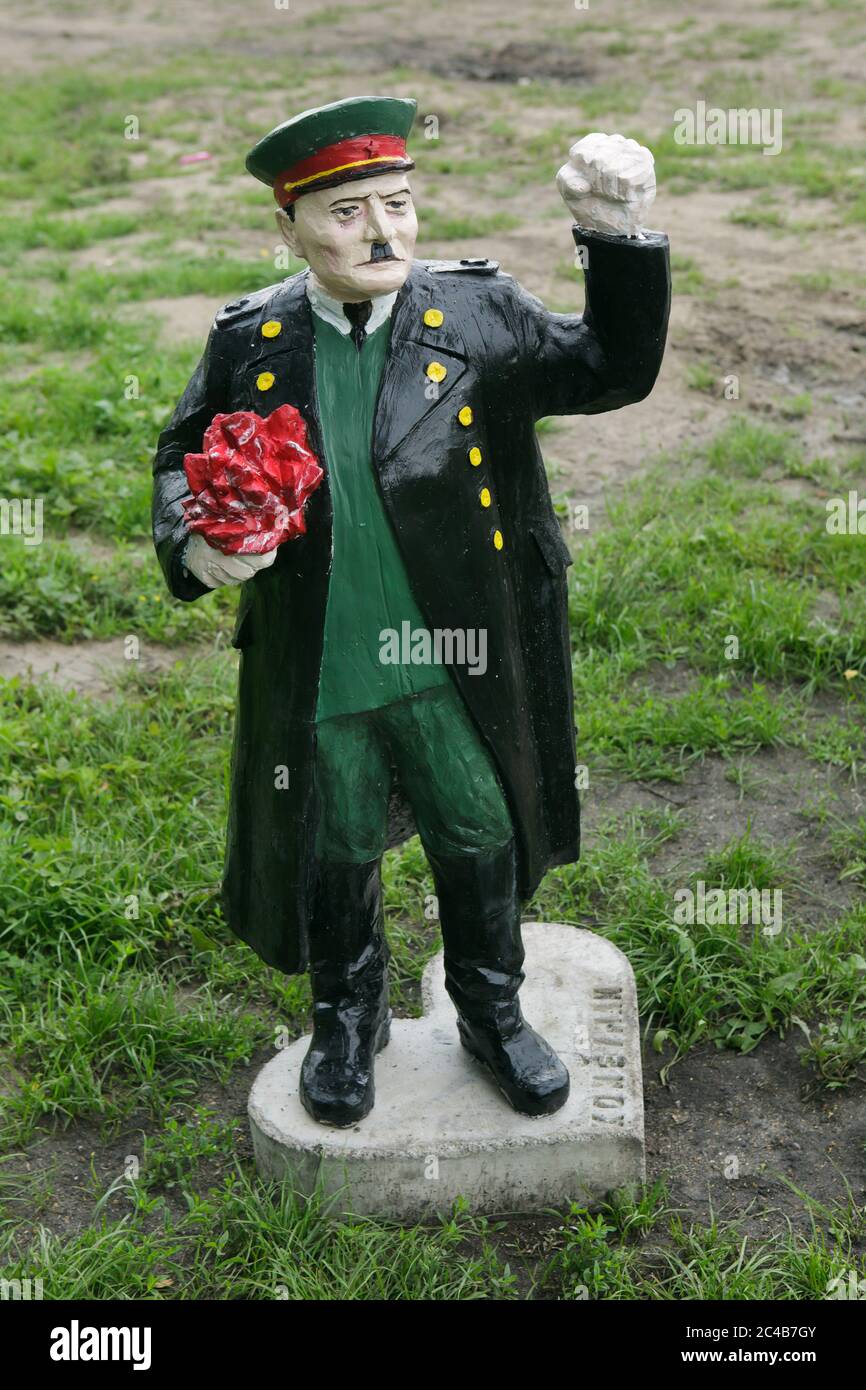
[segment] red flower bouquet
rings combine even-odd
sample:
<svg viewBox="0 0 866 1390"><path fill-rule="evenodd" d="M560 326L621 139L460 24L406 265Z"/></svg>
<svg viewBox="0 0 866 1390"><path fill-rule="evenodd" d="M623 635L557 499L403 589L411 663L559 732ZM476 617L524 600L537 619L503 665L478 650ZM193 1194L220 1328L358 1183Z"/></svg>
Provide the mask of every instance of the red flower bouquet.
<svg viewBox="0 0 866 1390"><path fill-rule="evenodd" d="M264 419L251 411L217 414L203 436L203 453L185 455L184 468L193 496L183 501L188 528L202 535L208 543L226 554L265 554L286 540L305 534L304 504L324 475L309 445L304 420L296 408L285 404Z"/></svg>

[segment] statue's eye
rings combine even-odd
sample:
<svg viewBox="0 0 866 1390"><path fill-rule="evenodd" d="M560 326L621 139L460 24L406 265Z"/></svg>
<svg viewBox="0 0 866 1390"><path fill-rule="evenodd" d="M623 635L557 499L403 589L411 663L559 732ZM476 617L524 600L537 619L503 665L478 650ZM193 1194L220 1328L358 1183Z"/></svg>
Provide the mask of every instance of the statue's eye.
<svg viewBox="0 0 866 1390"><path fill-rule="evenodd" d="M391 210L401 212L407 208L408 204L408 200L404 199L396 199L394 200L389 200L386 206Z"/></svg>
<svg viewBox="0 0 866 1390"><path fill-rule="evenodd" d="M348 221L358 212L358 205L350 205L348 206L341 206L334 210L335 217L339 220Z"/></svg>

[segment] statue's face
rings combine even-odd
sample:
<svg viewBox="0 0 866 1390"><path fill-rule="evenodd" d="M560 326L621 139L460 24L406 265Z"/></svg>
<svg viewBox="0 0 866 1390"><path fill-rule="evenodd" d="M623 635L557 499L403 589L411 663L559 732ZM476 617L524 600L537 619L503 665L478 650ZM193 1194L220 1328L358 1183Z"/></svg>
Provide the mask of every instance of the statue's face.
<svg viewBox="0 0 866 1390"><path fill-rule="evenodd" d="M325 293L342 302L359 302L400 289L410 273L418 226L407 175L399 171L390 171L302 195L296 202L294 221L283 210L276 213L281 234L294 254L306 260Z"/></svg>

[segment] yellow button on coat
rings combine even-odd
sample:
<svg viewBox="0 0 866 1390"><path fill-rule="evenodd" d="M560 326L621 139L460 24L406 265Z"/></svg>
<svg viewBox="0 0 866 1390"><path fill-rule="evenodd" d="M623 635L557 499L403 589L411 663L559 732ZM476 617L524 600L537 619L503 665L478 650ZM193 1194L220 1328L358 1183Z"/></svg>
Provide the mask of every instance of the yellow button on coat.
<svg viewBox="0 0 866 1390"><path fill-rule="evenodd" d="M501 531L497 529L494 533L493 540L494 545L497 550L502 550L504 543L504 539Z"/></svg>
<svg viewBox="0 0 866 1390"><path fill-rule="evenodd" d="M441 326L444 320L444 315L442 311L436 308L429 308L424 312L423 320L426 326L433 328L437 328Z"/></svg>
<svg viewBox="0 0 866 1390"><path fill-rule="evenodd" d="M482 452L477 446L473 446L469 451L468 455L469 461L474 468L480 465L482 461Z"/></svg>
<svg viewBox="0 0 866 1390"><path fill-rule="evenodd" d="M270 372L266 371L259 374L256 379L256 386L261 391L267 391L272 387L275 381L275 376Z"/></svg>
<svg viewBox="0 0 866 1390"><path fill-rule="evenodd" d="M471 407L465 405L458 413L458 420L464 427L468 427L473 421L473 413Z"/></svg>
<svg viewBox="0 0 866 1390"><path fill-rule="evenodd" d="M426 366L426 374L429 379L437 383L443 381L447 374L447 370L440 362L432 361Z"/></svg>
<svg viewBox="0 0 866 1390"><path fill-rule="evenodd" d="M261 335L267 338L273 338L279 335L282 329L282 325L280 321L270 320L261 325Z"/></svg>
<svg viewBox="0 0 866 1390"><path fill-rule="evenodd" d="M487 508L491 505L492 500L490 490L485 487L480 491L479 498L482 507Z"/></svg>

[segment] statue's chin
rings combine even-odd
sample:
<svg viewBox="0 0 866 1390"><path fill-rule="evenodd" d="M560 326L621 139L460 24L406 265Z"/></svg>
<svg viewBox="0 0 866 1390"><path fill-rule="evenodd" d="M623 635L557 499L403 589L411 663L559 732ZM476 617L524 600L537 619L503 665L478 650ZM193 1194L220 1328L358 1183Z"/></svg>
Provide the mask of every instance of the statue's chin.
<svg viewBox="0 0 866 1390"><path fill-rule="evenodd" d="M370 299L399 290L407 279L411 269L411 260L389 260L354 268L351 275L345 275L337 281L316 273L316 279L326 294L339 301Z"/></svg>
<svg viewBox="0 0 866 1390"><path fill-rule="evenodd" d="M371 298L399 290L405 282L411 268L411 261L398 260L379 262L359 270L353 278L353 288L366 297Z"/></svg>

